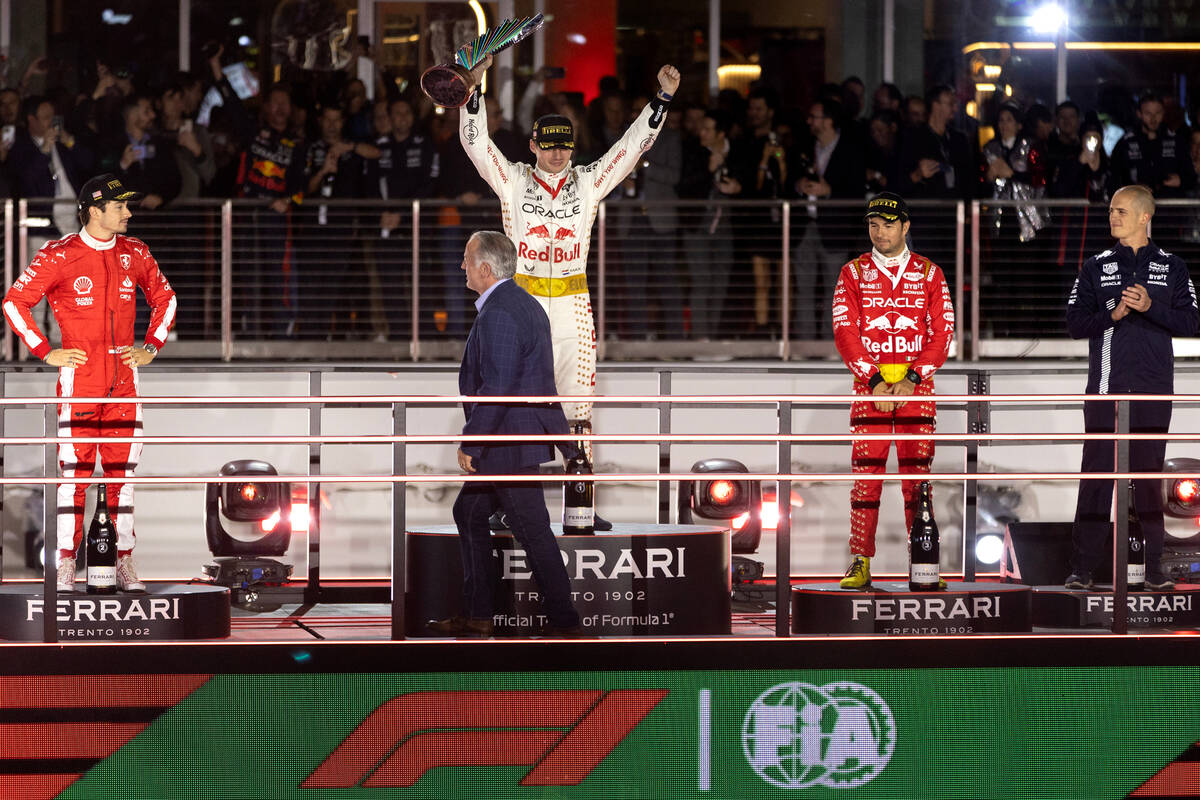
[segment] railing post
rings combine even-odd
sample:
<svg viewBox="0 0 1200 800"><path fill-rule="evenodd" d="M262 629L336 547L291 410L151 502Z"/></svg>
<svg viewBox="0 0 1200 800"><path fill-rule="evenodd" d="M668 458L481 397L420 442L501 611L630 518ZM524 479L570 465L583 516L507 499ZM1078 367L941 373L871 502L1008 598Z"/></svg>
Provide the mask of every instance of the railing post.
<svg viewBox="0 0 1200 800"><path fill-rule="evenodd" d="M670 481L657 481L658 497L658 524L670 524ZM659 433L661 437L671 434L671 403L661 401L658 405ZM660 438L658 445L659 455L658 462L658 475L670 474L670 442ZM658 393L660 397L668 397L672 390L672 375L670 370L658 370Z"/></svg>
<svg viewBox="0 0 1200 800"><path fill-rule="evenodd" d="M779 515L776 531L776 637L790 637L790 566L791 544L790 538L791 480L778 480L776 493ZM787 474L791 472L791 442L782 438L792 433L792 403L783 400L778 407L778 431L780 438L777 449L777 474Z"/></svg>
<svg viewBox="0 0 1200 800"><path fill-rule="evenodd" d="M44 486L43 521L43 556L44 560L43 581L43 641L49 643L58 641L57 624L57 587L56 583L57 569L57 486L47 482ZM45 437L56 437L58 433L58 418L56 404L47 401L43 407ZM44 450L44 477L49 478L57 475L57 444L47 443Z"/></svg>
<svg viewBox="0 0 1200 800"><path fill-rule="evenodd" d="M785 200L782 205L782 230L781 279L780 283L782 296L781 301L781 328L780 355L782 360L786 362L790 359L790 331L789 327L791 311L790 261L791 203Z"/></svg>
<svg viewBox="0 0 1200 800"><path fill-rule="evenodd" d="M30 259L28 236L28 200L22 199L17 202L17 223L16 227L17 243L17 254L18 264L27 265Z"/></svg>
<svg viewBox="0 0 1200 800"><path fill-rule="evenodd" d="M13 233L14 212L13 201L9 199L4 202L4 287L12 286L15 279L15 273L13 261L14 238ZM5 324L3 339L3 351L4 359L8 361L14 360L17 348L13 340L11 329Z"/></svg>
<svg viewBox="0 0 1200 800"><path fill-rule="evenodd" d="M398 640L406 638L406 585L407 571L406 548L406 498L407 482L398 480L392 482L392 520L391 617L391 639ZM392 475L406 475L406 446L403 441L393 442L392 455ZM394 436L406 435L406 406L402 403L394 403L392 409L392 431Z"/></svg>
<svg viewBox="0 0 1200 800"><path fill-rule="evenodd" d="M598 212L598 224L597 239L598 249L597 282L596 311L597 361L603 360L605 355L606 326L607 314L606 275L606 232L607 202L600 202Z"/></svg>
<svg viewBox="0 0 1200 800"><path fill-rule="evenodd" d="M307 497L308 509L307 560L307 581L304 593L304 603L313 604L320 601L320 543L321 527L320 512L321 506L320 499L321 483L309 482ZM314 402L309 404L308 436L313 437L321 436L322 427L322 402ZM322 471L321 458L321 443L313 441L309 443L309 476L320 476ZM322 373L313 369L309 374L309 397L319 397L322 393Z"/></svg>
<svg viewBox="0 0 1200 800"><path fill-rule="evenodd" d="M955 297L954 302L955 312L955 339L958 343L957 360L962 362L965 357L965 343L963 339L964 325L964 317L965 251L965 202L960 200L956 202L956 227Z"/></svg>
<svg viewBox="0 0 1200 800"><path fill-rule="evenodd" d="M978 481L965 479L963 505L963 560L962 569L964 581L973 582L976 578L976 558L978 498ZM988 374L982 370L969 373L967 380L967 393L984 398L977 402L969 402L967 410L967 434L981 435L988 432L990 419L986 397L989 391ZM965 448L964 471L970 473L978 473L978 452L980 440L972 438L967 440Z"/></svg>
<svg viewBox="0 0 1200 800"><path fill-rule="evenodd" d="M1113 613L1111 631L1116 634L1126 634L1128 630L1127 586L1129 493L1130 479L1121 477L1114 484L1116 492L1115 515L1113 531ZM1116 434L1128 434L1130 429L1130 400L1116 400ZM1121 473L1130 472L1130 440L1121 438L1116 441L1116 472Z"/></svg>
<svg viewBox="0 0 1200 800"><path fill-rule="evenodd" d="M414 198L412 205L412 291L410 357L413 362L419 360L420 350L419 334L420 320L420 297L419 280L420 248L420 201Z"/></svg>
<svg viewBox="0 0 1200 800"><path fill-rule="evenodd" d="M233 316L232 303L233 266L232 241L233 212L232 201L227 199L221 205L220 300L221 359L225 362L231 362L233 353L232 342Z"/></svg>
<svg viewBox="0 0 1200 800"><path fill-rule="evenodd" d="M978 361L980 357L980 216L980 200L972 200L971 205L971 354L971 361Z"/></svg>

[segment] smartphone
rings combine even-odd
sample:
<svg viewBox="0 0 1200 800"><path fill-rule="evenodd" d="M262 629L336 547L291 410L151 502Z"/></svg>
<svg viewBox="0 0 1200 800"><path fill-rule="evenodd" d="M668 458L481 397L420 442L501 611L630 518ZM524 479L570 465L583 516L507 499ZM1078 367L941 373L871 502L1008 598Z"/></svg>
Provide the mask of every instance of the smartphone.
<svg viewBox="0 0 1200 800"><path fill-rule="evenodd" d="M63 118L57 115L53 117L51 127L61 132L63 125Z"/></svg>
<svg viewBox="0 0 1200 800"><path fill-rule="evenodd" d="M1100 139L1099 135L1095 133L1089 133L1085 138L1084 143L1085 149L1090 153L1095 153L1099 147Z"/></svg>
<svg viewBox="0 0 1200 800"><path fill-rule="evenodd" d="M0 129L0 142L7 147L12 145L15 139L15 125L4 125L2 129Z"/></svg>
<svg viewBox="0 0 1200 800"><path fill-rule="evenodd" d="M561 79L565 78L565 67L552 67L548 66L544 68L545 72L545 77L548 79Z"/></svg>

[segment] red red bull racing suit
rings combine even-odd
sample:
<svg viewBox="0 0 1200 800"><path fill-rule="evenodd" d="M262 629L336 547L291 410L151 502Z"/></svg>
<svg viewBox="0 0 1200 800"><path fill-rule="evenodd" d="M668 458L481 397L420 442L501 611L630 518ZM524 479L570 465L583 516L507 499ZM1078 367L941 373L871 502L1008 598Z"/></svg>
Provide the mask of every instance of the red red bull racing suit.
<svg viewBox="0 0 1200 800"><path fill-rule="evenodd" d="M557 174L548 174L529 164L509 162L488 136L485 107L476 92L460 114L460 139L469 158L500 199L504 231L517 247L517 269L514 280L540 302L550 318L557 390L563 395L590 396L594 392L596 356L595 330L586 275L591 230L601 201L636 168L642 155L654 142L666 116L666 104L658 98L649 102L620 139L601 158L586 166L571 166ZM591 403L562 404L567 417L572 420L591 420Z"/></svg>
<svg viewBox="0 0 1200 800"><path fill-rule="evenodd" d="M138 373L120 359L120 349L133 345L137 287L141 287L153 312L144 342L162 348L176 313L176 295L146 245L138 239L120 235L103 242L82 231L44 245L7 293L3 304L5 319L34 355L43 359L53 348L34 320L31 309L45 296L62 331L63 347L84 349L88 360L82 366L59 368L58 397L137 397ZM142 435L142 410L140 404L63 403L58 406L58 432L60 436L99 437L134 437ZM99 456L104 478L132 477L140 457L141 443L75 443L59 445L59 458L63 477L91 477ZM58 487L57 545L62 556L73 556L82 538L86 484L63 484ZM109 483L109 501L118 535L118 551L122 556L134 548L133 485Z"/></svg>
<svg viewBox="0 0 1200 800"><path fill-rule="evenodd" d="M890 259L875 251L861 255L842 267L833 299L832 317L836 347L855 378L853 393L869 397L880 380L892 384L915 376L914 396L928 396L934 394L933 373L945 363L953 337L954 312L947 285L940 268L927 259L906 250ZM869 398L851 406L851 429L854 434L930 434L934 430L936 406L932 401L898 403L891 412L880 412ZM852 487L850 550L855 554L873 557L882 485L881 481L855 481ZM852 448L852 470L857 473L883 473L891 444L888 440L854 441ZM896 441L898 464L901 472L929 472L934 450L933 441ZM918 492L918 481L906 480L902 482L906 527L910 527ZM879 398L890 401L890 394Z"/></svg>

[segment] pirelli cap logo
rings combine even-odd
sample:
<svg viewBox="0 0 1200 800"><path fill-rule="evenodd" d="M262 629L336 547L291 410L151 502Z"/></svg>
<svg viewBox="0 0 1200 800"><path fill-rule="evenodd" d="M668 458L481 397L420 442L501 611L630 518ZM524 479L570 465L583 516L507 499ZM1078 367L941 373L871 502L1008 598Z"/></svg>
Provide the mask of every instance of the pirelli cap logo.
<svg viewBox="0 0 1200 800"><path fill-rule="evenodd" d="M301 785L301 789L406 787L414 785L426 772L434 768L527 765L531 767L519 783L523 786L573 786L582 782L668 694L668 690L431 691L408 693L385 702L352 731Z"/></svg>
<svg viewBox="0 0 1200 800"><path fill-rule="evenodd" d="M889 221L908 221L910 217L907 204L903 199L894 193L884 192L869 200L865 218L868 219L873 216L877 216Z"/></svg>
<svg viewBox="0 0 1200 800"><path fill-rule="evenodd" d="M553 126L547 126L540 132L547 135L560 134L570 134L573 132L570 126L558 125Z"/></svg>

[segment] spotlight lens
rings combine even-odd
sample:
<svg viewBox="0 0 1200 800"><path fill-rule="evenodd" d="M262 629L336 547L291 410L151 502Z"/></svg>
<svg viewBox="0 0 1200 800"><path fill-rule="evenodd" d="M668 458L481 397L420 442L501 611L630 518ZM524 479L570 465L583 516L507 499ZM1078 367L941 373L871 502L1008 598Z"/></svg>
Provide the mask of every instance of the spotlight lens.
<svg viewBox="0 0 1200 800"><path fill-rule="evenodd" d="M1197 501L1200 496L1200 481L1190 478L1176 481L1174 485L1174 493L1177 500L1186 505L1190 505Z"/></svg>
<svg viewBox="0 0 1200 800"><path fill-rule="evenodd" d="M726 480L718 480L709 485L709 495L712 501L718 505L727 505L733 501L737 495L737 487L733 482Z"/></svg>
<svg viewBox="0 0 1200 800"><path fill-rule="evenodd" d="M258 496L257 486L253 484L245 484L242 488L240 493L242 498L248 502L253 502Z"/></svg>
<svg viewBox="0 0 1200 800"><path fill-rule="evenodd" d="M1004 544L1002 538L997 535L985 535L978 538L976 544L976 556L978 561L983 564L994 564L999 563L1003 555Z"/></svg>

